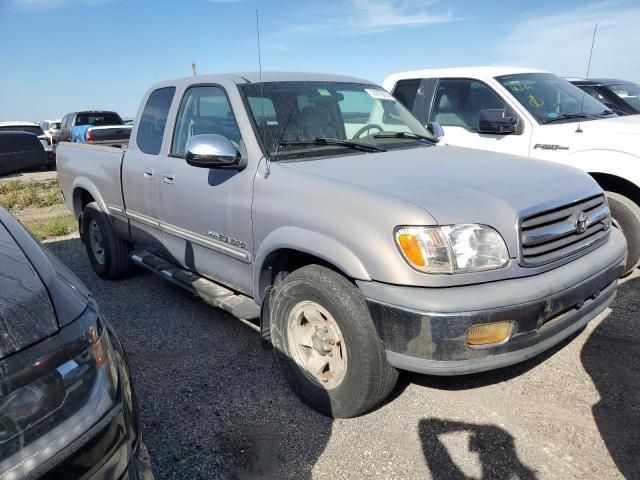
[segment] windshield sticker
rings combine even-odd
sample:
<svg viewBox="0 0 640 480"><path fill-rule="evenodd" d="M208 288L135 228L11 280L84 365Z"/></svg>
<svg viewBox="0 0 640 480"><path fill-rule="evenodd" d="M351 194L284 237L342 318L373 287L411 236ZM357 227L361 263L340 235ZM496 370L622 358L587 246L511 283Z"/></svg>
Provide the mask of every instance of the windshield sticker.
<svg viewBox="0 0 640 480"><path fill-rule="evenodd" d="M511 91L516 92L521 92L532 91L533 89L530 83L522 83L518 82L518 83L513 82L515 83L510 83L508 86Z"/></svg>
<svg viewBox="0 0 640 480"><path fill-rule="evenodd" d="M376 89L365 89L365 90L369 95L371 97L375 99L382 100L394 100L394 97L389 93L384 90Z"/></svg>
<svg viewBox="0 0 640 480"><path fill-rule="evenodd" d="M543 100L530 94L528 97L528 101L529 105L535 108L539 108L543 106L544 104Z"/></svg>
<svg viewBox="0 0 640 480"><path fill-rule="evenodd" d="M332 95L330 91L322 88L317 90L318 94L322 96L330 96Z"/></svg>

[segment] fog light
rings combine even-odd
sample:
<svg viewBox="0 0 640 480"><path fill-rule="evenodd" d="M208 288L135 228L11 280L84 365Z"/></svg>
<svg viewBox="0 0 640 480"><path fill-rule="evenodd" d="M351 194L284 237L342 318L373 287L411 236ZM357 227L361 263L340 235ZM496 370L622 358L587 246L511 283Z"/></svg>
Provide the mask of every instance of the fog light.
<svg viewBox="0 0 640 480"><path fill-rule="evenodd" d="M468 345L475 346L501 343L509 339L512 333L514 324L509 321L502 321L493 323L481 324L472 326L467 332L466 337L466 342Z"/></svg>

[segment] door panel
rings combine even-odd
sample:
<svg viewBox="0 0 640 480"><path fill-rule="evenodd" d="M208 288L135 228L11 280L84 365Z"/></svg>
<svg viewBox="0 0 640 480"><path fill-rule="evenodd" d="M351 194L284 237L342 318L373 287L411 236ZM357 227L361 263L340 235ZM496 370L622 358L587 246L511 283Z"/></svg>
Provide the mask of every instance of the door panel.
<svg viewBox="0 0 640 480"><path fill-rule="evenodd" d="M218 134L227 137L238 147L241 142L240 135L224 89L218 86L200 85L187 89L181 102L168 155L162 156L158 188L165 247L175 261L189 269L245 293L251 293L251 254L252 250L251 209L253 177L249 170L215 169L190 166L184 158L187 142L193 135L206 134Z"/></svg>
<svg viewBox="0 0 640 480"><path fill-rule="evenodd" d="M130 223L133 239L138 243L146 247L162 252L163 244L162 239L163 235L160 226L160 213L158 197L158 185L161 167L159 154L162 146L168 113L175 91L174 86L155 90L149 95L137 127L135 142L132 142L125 155L122 172L122 181L126 213Z"/></svg>

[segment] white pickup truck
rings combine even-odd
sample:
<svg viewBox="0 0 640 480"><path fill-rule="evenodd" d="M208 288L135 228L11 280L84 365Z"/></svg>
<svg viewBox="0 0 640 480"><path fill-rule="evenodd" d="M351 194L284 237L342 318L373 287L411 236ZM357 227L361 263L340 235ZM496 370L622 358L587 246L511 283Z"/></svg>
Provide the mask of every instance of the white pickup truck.
<svg viewBox="0 0 640 480"><path fill-rule="evenodd" d="M604 105L565 80L551 73L525 68L497 66L422 70L391 74L382 85L405 105L422 123L437 122L443 127L447 144L554 161L579 168L591 174L606 192L615 223L627 237L629 251L626 272L631 271L640 262L640 116L619 117Z"/></svg>

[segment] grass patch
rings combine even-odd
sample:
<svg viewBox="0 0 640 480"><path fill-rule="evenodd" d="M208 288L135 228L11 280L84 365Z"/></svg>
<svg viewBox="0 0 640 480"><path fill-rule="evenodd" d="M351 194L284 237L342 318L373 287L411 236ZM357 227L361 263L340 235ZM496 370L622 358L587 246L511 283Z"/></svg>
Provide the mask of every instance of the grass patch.
<svg viewBox="0 0 640 480"><path fill-rule="evenodd" d="M73 215L69 214L50 218L19 218L24 227L28 229L34 236L40 240L44 240L68 235L77 231L77 221Z"/></svg>
<svg viewBox="0 0 640 480"><path fill-rule="evenodd" d="M77 221L63 206L59 183L56 179L41 181L19 181L0 182L0 205L8 210L38 239L43 240L68 235L77 231Z"/></svg>
<svg viewBox="0 0 640 480"><path fill-rule="evenodd" d="M32 181L28 182L20 181L12 181L0 183L0 205L13 213L15 213L25 208L38 208L58 205L62 205L59 183L57 179L42 181Z"/></svg>

